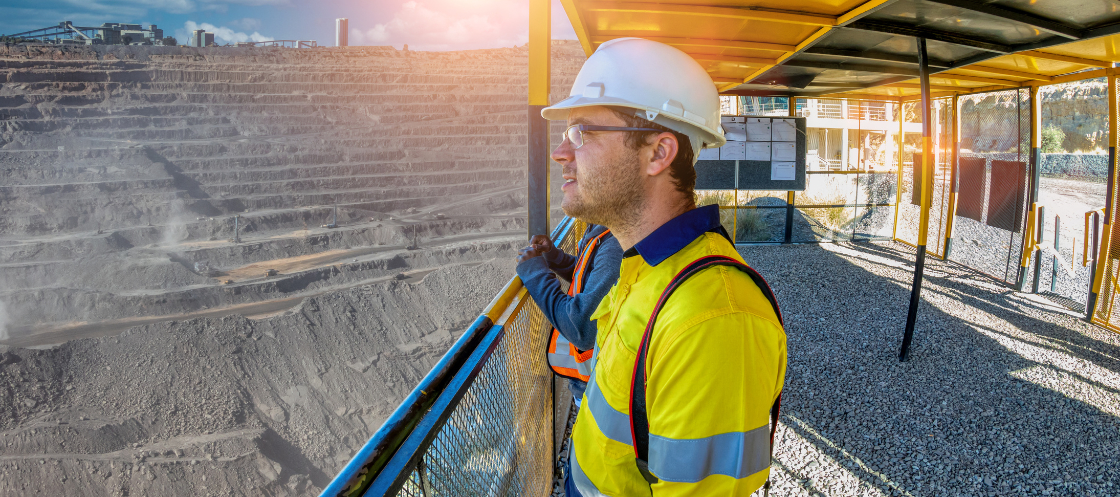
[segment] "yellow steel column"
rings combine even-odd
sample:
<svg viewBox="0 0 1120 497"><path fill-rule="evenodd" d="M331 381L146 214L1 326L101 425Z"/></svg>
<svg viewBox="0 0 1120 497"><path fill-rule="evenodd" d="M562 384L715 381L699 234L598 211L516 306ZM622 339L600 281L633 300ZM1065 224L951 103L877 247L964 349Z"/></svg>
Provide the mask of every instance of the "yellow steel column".
<svg viewBox="0 0 1120 497"><path fill-rule="evenodd" d="M1029 91L1030 115L1030 140L1029 165L1030 179L1028 193L1028 205L1035 206L1038 202L1040 171L1041 114L1041 100L1038 94L1039 86L1030 86ZM1017 291L1023 291L1026 284L1026 275L1029 269L1030 261L1030 252L1036 250L1044 233L1035 233L1035 237L1028 240L1025 236L1022 247L1021 262L1016 287ZM1034 282L1037 291L1038 271L1037 265L1041 262L1036 260L1036 266ZM1041 212L1037 212L1034 218L1036 223L1041 222ZM1032 225L1031 230L1038 227Z"/></svg>
<svg viewBox="0 0 1120 497"><path fill-rule="evenodd" d="M907 361L915 327L923 278L930 210L933 190L932 173L934 166L932 152L932 124L929 78L929 71L926 41L924 38L917 38L919 66L919 76L921 88L922 122L922 152L921 161L922 187L920 204L921 210L919 221L914 275L905 331L899 357L900 361Z"/></svg>
<svg viewBox="0 0 1120 497"><path fill-rule="evenodd" d="M529 5L530 22L529 33L528 133L527 181L528 185L528 235L549 235L549 157L550 153L549 124L541 115L541 110L549 104L550 79L551 23L551 0L530 0Z"/></svg>
<svg viewBox="0 0 1120 497"><path fill-rule="evenodd" d="M897 142L897 171L895 208L894 225L892 233L892 239L898 240L897 233L900 205L900 201L902 193L903 167L904 131L904 104L900 99L896 104L896 112L899 122L899 132Z"/></svg>
<svg viewBox="0 0 1120 497"><path fill-rule="evenodd" d="M1097 252L1097 263L1087 307L1087 316L1093 316L1097 307L1098 298L1105 284L1105 268L1112 259L1110 244L1112 231L1113 203L1117 165L1116 147L1117 143L1117 78L1111 69L1108 76L1108 91L1107 98L1108 102L1109 118L1108 128L1109 132L1109 166L1107 170L1106 201L1100 246ZM1109 300L1106 306L1110 306L1111 302L1115 297L1111 289L1105 293Z"/></svg>
<svg viewBox="0 0 1120 497"><path fill-rule="evenodd" d="M787 202L784 243L788 244L792 242L793 218L795 206L795 191L787 191ZM788 99L788 113L790 117L796 117L796 97L790 96ZM807 188L808 178L806 178L806 186ZM806 137L806 145L808 142Z"/></svg>
<svg viewBox="0 0 1120 497"><path fill-rule="evenodd" d="M951 140L952 148L950 155L949 199L947 209L948 210L946 223L944 247L942 259L949 260L952 243L952 232L957 200L958 184L959 179L958 172L959 133L958 102L958 95L954 94L951 100L952 109L951 112Z"/></svg>

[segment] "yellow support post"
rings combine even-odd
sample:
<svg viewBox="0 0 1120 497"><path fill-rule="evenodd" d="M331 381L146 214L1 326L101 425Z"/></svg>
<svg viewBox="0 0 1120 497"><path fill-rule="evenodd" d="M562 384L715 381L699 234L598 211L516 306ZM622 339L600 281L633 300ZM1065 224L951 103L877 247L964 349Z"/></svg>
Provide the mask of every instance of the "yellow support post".
<svg viewBox="0 0 1120 497"><path fill-rule="evenodd" d="M795 206L795 191L787 191L787 205L786 214L785 231L783 243L788 244L792 242L793 218ZM788 113L790 117L796 117L796 97L790 96L788 99Z"/></svg>
<svg viewBox="0 0 1120 497"><path fill-rule="evenodd" d="M1033 86L1029 88L1030 122L1030 144L1029 159L1030 183L1028 203L1032 205L1038 201L1039 197L1040 167L1041 120L1041 100L1038 93L1038 87ZM1025 287L1027 269L1029 265L1030 255L1035 249L1033 239L1028 241L1024 238L1022 257L1027 264L1020 267L1019 276L1016 283L1016 289L1021 292ZM1037 281L1038 268L1036 267L1036 277ZM1040 239L1042 234L1038 234ZM1036 264L1041 262L1036 260Z"/></svg>
<svg viewBox="0 0 1120 497"><path fill-rule="evenodd" d="M1106 201L1104 213L1103 231L1097 257L1096 271L1094 275L1087 307L1087 315L1092 320L1103 285L1105 268L1112 259L1110 251L1112 218L1113 214L1113 198L1115 194L1115 175L1117 167L1116 145L1117 141L1117 76L1110 71L1108 78L1108 90L1107 99L1109 114L1109 142L1109 166L1107 170ZM1115 298L1112 291L1107 292L1110 301Z"/></svg>
<svg viewBox="0 0 1120 497"><path fill-rule="evenodd" d="M952 244L952 237L957 199L959 177L958 176L959 127L958 106L958 96L954 95L951 100L952 109L950 134L952 138L951 142L952 148L950 156L949 198L948 202L943 255L942 260L949 260Z"/></svg>
<svg viewBox="0 0 1120 497"><path fill-rule="evenodd" d="M895 209L894 224L892 232L892 239L898 240L897 233L898 221L902 191L902 174L904 162L903 160L904 140L904 108L905 104L901 102L896 102L896 106L899 123L899 131L897 143L898 152L897 157L897 171Z"/></svg>
<svg viewBox="0 0 1120 497"><path fill-rule="evenodd" d="M905 331L899 356L899 360L903 362L907 361L915 327L923 278L930 210L933 190L932 172L934 167L932 149L932 123L929 81L929 71L926 39L917 37L919 68L919 75L921 87L922 121L923 136L922 141L921 172L922 176L921 207L919 222L914 275Z"/></svg>
<svg viewBox="0 0 1120 497"><path fill-rule="evenodd" d="M549 235L549 157L550 153L549 124L541 115L541 110L549 104L550 79L551 25L551 0L529 0L529 61L527 182L528 186L528 234L530 238L534 235Z"/></svg>

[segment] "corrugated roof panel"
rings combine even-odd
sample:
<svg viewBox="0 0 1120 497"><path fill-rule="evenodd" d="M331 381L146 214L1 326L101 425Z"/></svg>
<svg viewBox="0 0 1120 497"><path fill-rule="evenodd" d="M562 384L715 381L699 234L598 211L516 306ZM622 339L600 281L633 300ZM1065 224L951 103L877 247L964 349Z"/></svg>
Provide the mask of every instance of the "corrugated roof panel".
<svg viewBox="0 0 1120 497"><path fill-rule="evenodd" d="M1052 35L1026 25L994 16L958 7L919 0L898 0L867 17L867 20L890 22L947 32L1005 44L1014 44L1034 42Z"/></svg>
<svg viewBox="0 0 1120 497"><path fill-rule="evenodd" d="M912 96L918 92L916 37L926 37L934 91L968 91L1070 80L1070 74L1120 61L1120 3L1113 0L796 0L781 1L675 0L668 2L619 2L599 0L561 0L585 49L590 51L609 39L627 36L645 37L673 45L692 55L704 66L722 91L784 93L804 96L842 92L854 95ZM1097 38L1077 41L1083 35Z"/></svg>

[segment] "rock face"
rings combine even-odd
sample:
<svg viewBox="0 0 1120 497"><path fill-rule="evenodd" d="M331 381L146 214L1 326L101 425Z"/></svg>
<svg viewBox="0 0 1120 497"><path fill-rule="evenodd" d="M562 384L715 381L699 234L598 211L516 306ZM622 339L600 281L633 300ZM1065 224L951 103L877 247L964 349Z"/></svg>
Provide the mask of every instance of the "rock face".
<svg viewBox="0 0 1120 497"><path fill-rule="evenodd" d="M425 249L468 234L477 240L515 236L524 230L527 78L527 52L524 48L435 53L393 50L390 46L331 49L133 47L129 46L38 47L0 46L0 262L0 301L8 304L13 336L79 321L182 313L272 299L299 290L336 286L419 266L390 267L395 257L416 258L404 249L420 241ZM261 261L344 251L263 281L226 278L228 274ZM584 57L576 42L556 42L553 59L553 95L565 95Z"/></svg>
<svg viewBox="0 0 1120 497"><path fill-rule="evenodd" d="M1108 125L1107 84L1103 79L1099 79L1044 87L1040 93L1042 97L1042 127L1057 126L1066 135L1061 147L1067 152L1091 152L1103 150L1107 152ZM997 92L961 98L961 147L979 153L1015 151L1017 140L1025 140L1029 144L1029 108L1026 97L1018 106L1015 92ZM1025 123L1021 129L1016 129L1016 123ZM983 142L971 138L984 137Z"/></svg>
<svg viewBox="0 0 1120 497"><path fill-rule="evenodd" d="M317 493L359 448L512 275L515 250L524 240L527 51L523 48L434 53L397 51L390 48L315 49L0 46L0 399L0 495L305 495ZM584 57L577 43L555 43L552 94L564 97Z"/></svg>
<svg viewBox="0 0 1120 497"><path fill-rule="evenodd" d="M160 323L132 329L116 337L72 341L48 351L0 347L0 391L6 394L0 406L0 495L307 495L317 493L365 442L513 273L511 256L500 262L438 270L415 282L394 280L306 299L291 313L256 321L239 316Z"/></svg>

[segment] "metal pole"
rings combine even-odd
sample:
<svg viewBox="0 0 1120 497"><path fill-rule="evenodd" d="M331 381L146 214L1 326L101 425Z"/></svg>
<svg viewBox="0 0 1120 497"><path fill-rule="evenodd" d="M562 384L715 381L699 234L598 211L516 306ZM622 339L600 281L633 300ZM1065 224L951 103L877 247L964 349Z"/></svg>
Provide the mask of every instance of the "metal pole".
<svg viewBox="0 0 1120 497"><path fill-rule="evenodd" d="M1041 112L1041 99L1039 95L1037 86L1033 86L1028 89L1030 116L1030 147L1029 156L1030 186L1027 205L1032 205L1039 200L1040 174ZM1032 285L1033 293L1037 293L1041 261L1041 250L1036 250L1034 261L1034 275ZM1044 208L1040 208L1037 214L1038 226L1038 231L1035 242L1040 244L1043 238L1045 225ZM1024 251L1028 242L1024 241Z"/></svg>
<svg viewBox="0 0 1120 497"><path fill-rule="evenodd" d="M951 101L952 108L951 113L951 142L952 148L950 158L950 187L946 221L945 237L943 255L943 260L949 260L952 246L952 237L957 200L959 176L959 166L958 162L959 146L958 95L954 94Z"/></svg>
<svg viewBox="0 0 1120 497"><path fill-rule="evenodd" d="M853 217L850 237L850 241L855 241L856 229L859 213L859 206L860 172L862 168L862 124L864 108L862 100L856 102L858 108L857 119L857 134L856 138L857 148L855 184L855 189L853 207ZM850 147L846 142L845 147ZM845 117L850 117L850 113Z"/></svg>
<svg viewBox="0 0 1120 497"><path fill-rule="evenodd" d="M1034 243L1026 246L1033 246L1037 248L1034 251L1034 257L1035 261L1032 285L1032 293L1038 293L1039 287L1041 260L1041 244L1044 238L1045 222L1045 208L1040 206L1037 213L1037 223Z"/></svg>
<svg viewBox="0 0 1120 497"><path fill-rule="evenodd" d="M789 245L792 241L792 237L795 197L795 191L787 191L787 202L785 226L785 231L783 243ZM796 97L790 96L788 99L788 112L790 117L796 117Z"/></svg>
<svg viewBox="0 0 1120 497"><path fill-rule="evenodd" d="M1099 263L1103 257L1106 261L1111 258L1111 230L1115 175L1117 164L1116 148L1117 136L1117 86L1115 74L1109 74L1107 100L1109 112L1109 166L1107 170L1106 200L1104 209L1105 213L1099 248L1094 256L1095 266L1087 311L1087 316L1091 322L1104 282L1104 274L1106 264Z"/></svg>
<svg viewBox="0 0 1120 497"><path fill-rule="evenodd" d="M551 25L551 2L547 0L530 0L529 53L528 132L527 182L528 186L528 236L549 234L549 160L550 153L549 130L549 122L541 116L541 110L549 104L550 77Z"/></svg>
<svg viewBox="0 0 1120 497"><path fill-rule="evenodd" d="M903 163L904 135L904 114L905 104L900 101L895 103L897 116L899 121L899 131L897 143L897 168L896 191L894 222L892 230L892 239L897 240L897 231L900 206L900 201L902 193L902 175Z"/></svg>
<svg viewBox="0 0 1120 497"><path fill-rule="evenodd" d="M1056 284L1058 264L1057 254L1060 254L1060 216L1056 215L1055 217L1054 230L1054 247L1055 253L1052 257L1052 267L1050 287L1050 292L1056 292Z"/></svg>
<svg viewBox="0 0 1120 497"><path fill-rule="evenodd" d="M1084 319L1087 322L1092 322L1092 317L1097 297L1097 287L1094 286L1094 276L1097 272L1098 244L1100 233L1099 229L1100 221L1100 215L1096 212L1092 212L1092 222L1091 257L1089 289L1086 306L1086 313ZM1087 232L1085 236L1089 236Z"/></svg>
<svg viewBox="0 0 1120 497"><path fill-rule="evenodd" d="M905 332L898 360L905 362L909 357L909 349L912 341L920 299L921 288L923 277L932 190L931 130L929 72L926 42L925 38L917 38L920 84L921 88L922 122L923 137L922 141L921 172L922 176L921 209L918 231L918 240L914 276Z"/></svg>

